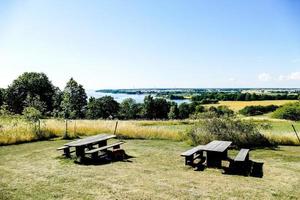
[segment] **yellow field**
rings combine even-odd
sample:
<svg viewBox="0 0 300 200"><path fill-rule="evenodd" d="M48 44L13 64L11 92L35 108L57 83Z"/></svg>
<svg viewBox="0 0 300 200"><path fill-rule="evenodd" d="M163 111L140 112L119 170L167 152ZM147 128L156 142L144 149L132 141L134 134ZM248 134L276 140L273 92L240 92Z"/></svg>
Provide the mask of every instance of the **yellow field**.
<svg viewBox="0 0 300 200"><path fill-rule="evenodd" d="M206 105L207 107L212 106L220 106L222 105L227 106L231 109L235 111L238 111L242 109L247 106L253 106L262 105L260 106L275 105L280 106L287 103L295 102L298 100L267 100L265 101L221 101L217 104L210 104Z"/></svg>

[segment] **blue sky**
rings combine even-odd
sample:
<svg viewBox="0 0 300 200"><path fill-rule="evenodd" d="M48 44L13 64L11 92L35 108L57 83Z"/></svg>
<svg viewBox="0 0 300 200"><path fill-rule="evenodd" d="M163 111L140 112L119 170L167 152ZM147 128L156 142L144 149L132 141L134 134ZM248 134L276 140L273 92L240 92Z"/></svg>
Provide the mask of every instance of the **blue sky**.
<svg viewBox="0 0 300 200"><path fill-rule="evenodd" d="M96 1L62 0L0 0L0 87L7 87L17 76L26 71L45 72L56 86L63 88L68 78L73 77L87 89L111 88L172 87L300 87L300 1L292 0L206 0L189 1L175 0L102 0Z"/></svg>

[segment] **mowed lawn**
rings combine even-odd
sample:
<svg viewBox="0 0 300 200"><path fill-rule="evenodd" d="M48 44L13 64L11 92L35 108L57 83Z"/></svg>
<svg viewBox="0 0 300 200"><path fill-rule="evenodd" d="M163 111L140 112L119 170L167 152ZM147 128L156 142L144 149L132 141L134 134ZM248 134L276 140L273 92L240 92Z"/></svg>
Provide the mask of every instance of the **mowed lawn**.
<svg viewBox="0 0 300 200"><path fill-rule="evenodd" d="M264 177L260 178L226 175L222 174L219 169L207 169L203 171L195 171L191 168L185 166L180 153L190 148L186 143L166 140L127 140L123 147L132 158L127 162L118 162L100 165L79 165L70 160L62 158L55 149L68 141L58 140L54 141L46 141L0 147L0 199L102 199L178 199L296 199L300 197L300 147L282 146L276 150L252 150L250 156L254 161L264 161ZM235 155L237 151L232 151L231 156Z"/></svg>
<svg viewBox="0 0 300 200"><path fill-rule="evenodd" d="M275 105L279 106L283 105L287 103L297 102L297 100L267 100L263 101L221 101L217 104L210 104L206 105L207 107L214 106L220 106L222 105L227 106L231 109L237 112L238 111L242 109L247 106L256 106L260 105L262 106Z"/></svg>

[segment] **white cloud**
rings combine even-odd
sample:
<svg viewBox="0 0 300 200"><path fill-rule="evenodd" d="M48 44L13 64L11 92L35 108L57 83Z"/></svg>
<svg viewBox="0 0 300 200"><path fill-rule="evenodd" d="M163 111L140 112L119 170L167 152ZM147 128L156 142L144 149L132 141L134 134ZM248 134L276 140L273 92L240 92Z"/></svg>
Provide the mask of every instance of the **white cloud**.
<svg viewBox="0 0 300 200"><path fill-rule="evenodd" d="M258 79L261 81L265 81L266 82L271 80L272 78L272 76L270 74L266 73L262 73L258 75Z"/></svg>
<svg viewBox="0 0 300 200"><path fill-rule="evenodd" d="M286 81L295 80L293 81L298 80L300 80L300 72L295 72L291 73L287 75L280 75L278 79L281 81Z"/></svg>

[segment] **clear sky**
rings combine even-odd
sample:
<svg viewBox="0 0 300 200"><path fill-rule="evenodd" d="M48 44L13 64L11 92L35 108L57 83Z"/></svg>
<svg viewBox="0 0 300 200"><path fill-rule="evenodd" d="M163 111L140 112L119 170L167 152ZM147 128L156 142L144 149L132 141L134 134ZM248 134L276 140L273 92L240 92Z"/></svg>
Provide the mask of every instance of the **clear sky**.
<svg viewBox="0 0 300 200"><path fill-rule="evenodd" d="M292 0L190 0L100 0L96 1L62 0L0 0L0 87L7 87L17 76L26 71L45 72L55 85L63 88L67 80L72 76L87 89L110 88L171 87L300 87L300 1Z"/></svg>

